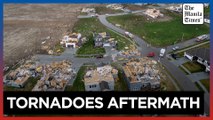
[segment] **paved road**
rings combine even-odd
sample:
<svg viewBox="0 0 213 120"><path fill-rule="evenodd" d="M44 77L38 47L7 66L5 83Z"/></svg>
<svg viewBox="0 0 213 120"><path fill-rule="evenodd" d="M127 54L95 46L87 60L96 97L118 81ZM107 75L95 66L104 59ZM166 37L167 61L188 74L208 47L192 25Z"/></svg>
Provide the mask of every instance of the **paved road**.
<svg viewBox="0 0 213 120"><path fill-rule="evenodd" d="M166 58L160 58L156 57L153 59L159 59L159 60L172 75L175 79L178 84L182 89L184 91L199 91L199 90L191 80L177 67L173 64ZM152 47L147 47L147 43L142 39L139 37L135 35L134 39L137 43L141 49L142 56L145 56L147 53L152 51L158 54L159 54L159 52L160 48ZM124 35L126 30L120 29L122 28L117 27L110 23L106 20L106 15L99 15L99 17L98 17L101 23L110 29L111 29L123 35ZM205 93L204 98L205 103L204 108L205 113L209 114L209 93ZM177 44L180 46L184 46L193 45L195 40L193 38L192 40L180 43ZM167 52L171 51L173 46L169 46L167 49Z"/></svg>

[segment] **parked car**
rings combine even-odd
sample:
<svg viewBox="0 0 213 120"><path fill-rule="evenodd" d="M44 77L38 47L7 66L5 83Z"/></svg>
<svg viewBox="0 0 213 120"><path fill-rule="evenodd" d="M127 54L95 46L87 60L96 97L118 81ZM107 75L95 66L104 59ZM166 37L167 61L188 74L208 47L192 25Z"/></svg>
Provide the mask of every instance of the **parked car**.
<svg viewBox="0 0 213 120"><path fill-rule="evenodd" d="M166 51L165 47L164 49L163 47L160 51L160 55L158 56L163 57Z"/></svg>
<svg viewBox="0 0 213 120"><path fill-rule="evenodd" d="M103 58L103 55L98 55L97 54L96 59L100 59Z"/></svg>
<svg viewBox="0 0 213 120"><path fill-rule="evenodd" d="M171 54L171 57L175 59L177 59L177 54L173 54L175 53Z"/></svg>
<svg viewBox="0 0 213 120"><path fill-rule="evenodd" d="M197 37L196 42L200 42L201 41L210 39L210 36L207 34L205 34Z"/></svg>
<svg viewBox="0 0 213 120"><path fill-rule="evenodd" d="M125 37L126 36L132 39L134 38L134 35L129 32L126 31L125 33Z"/></svg>
<svg viewBox="0 0 213 120"><path fill-rule="evenodd" d="M147 57L154 57L155 55L155 53L153 52L149 52L151 53L148 53Z"/></svg>
<svg viewBox="0 0 213 120"><path fill-rule="evenodd" d="M174 51L179 49L179 46L176 46L171 49Z"/></svg>

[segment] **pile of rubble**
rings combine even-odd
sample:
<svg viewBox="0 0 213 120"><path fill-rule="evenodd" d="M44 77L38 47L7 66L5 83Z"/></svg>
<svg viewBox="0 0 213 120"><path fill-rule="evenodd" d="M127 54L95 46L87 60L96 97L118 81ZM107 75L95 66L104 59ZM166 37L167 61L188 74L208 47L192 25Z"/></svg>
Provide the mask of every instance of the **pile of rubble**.
<svg viewBox="0 0 213 120"><path fill-rule="evenodd" d="M83 8L81 12L84 13L95 13L96 12L95 8Z"/></svg>
<svg viewBox="0 0 213 120"><path fill-rule="evenodd" d="M141 56L141 54L139 50L133 45L128 46L130 47L125 47L126 50L121 51L117 54L117 58L118 57L130 58L136 56Z"/></svg>
<svg viewBox="0 0 213 120"><path fill-rule="evenodd" d="M105 7L108 8L115 10L123 10L124 7L120 4L110 4Z"/></svg>
<svg viewBox="0 0 213 120"><path fill-rule="evenodd" d="M109 65L105 65L107 66L97 67L96 69L88 70L85 75L84 78L85 90L88 91L109 91L114 90L114 80L118 78L118 70L117 70L113 68Z"/></svg>
<svg viewBox="0 0 213 120"><path fill-rule="evenodd" d="M180 13L182 13L182 4L180 5L175 5L167 7L166 9L172 11Z"/></svg>
<svg viewBox="0 0 213 120"><path fill-rule="evenodd" d="M94 39L94 46L97 47L104 47L111 46L115 48L117 44L117 41L115 41L115 38L111 38L109 33L105 32L101 32L103 33L97 33L99 34L94 33L93 35Z"/></svg>
<svg viewBox="0 0 213 120"><path fill-rule="evenodd" d="M69 81L75 78L76 74L76 73L71 67L71 62L67 61L62 61L58 62L53 62L50 64L43 65L37 66L36 71L41 74L42 74L40 81L39 79L36 85L33 89L33 91L63 91L65 87L68 82Z"/></svg>
<svg viewBox="0 0 213 120"><path fill-rule="evenodd" d="M152 60L146 57L138 59L132 59L126 63L124 64L123 68L126 79L127 77L127 82L130 90L133 91L137 91L142 90L146 88L153 89L159 89L160 87L160 69L155 60Z"/></svg>
<svg viewBox="0 0 213 120"><path fill-rule="evenodd" d="M86 42L86 38L84 37L83 39L81 33L71 33L69 34L64 36L60 43L63 47L70 47L74 48L79 47L84 43Z"/></svg>
<svg viewBox="0 0 213 120"><path fill-rule="evenodd" d="M161 11L154 8L152 9L148 9L143 13L146 15L154 19L155 19L159 17L163 17L164 15L160 12Z"/></svg>
<svg viewBox="0 0 213 120"><path fill-rule="evenodd" d="M16 69L11 71L6 75L5 75L3 83L9 86L10 86L22 88L26 84L30 77L36 77L38 75L35 70L36 68L37 63L34 62L30 60L27 61L22 65Z"/></svg>

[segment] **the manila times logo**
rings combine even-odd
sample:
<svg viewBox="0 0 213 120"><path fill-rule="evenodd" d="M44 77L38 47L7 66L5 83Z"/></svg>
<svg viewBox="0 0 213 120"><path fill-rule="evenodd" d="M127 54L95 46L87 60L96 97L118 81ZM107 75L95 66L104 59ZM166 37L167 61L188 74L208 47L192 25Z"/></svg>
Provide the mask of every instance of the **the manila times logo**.
<svg viewBox="0 0 213 120"><path fill-rule="evenodd" d="M204 20L204 5L202 4L183 4L183 24L203 24Z"/></svg>

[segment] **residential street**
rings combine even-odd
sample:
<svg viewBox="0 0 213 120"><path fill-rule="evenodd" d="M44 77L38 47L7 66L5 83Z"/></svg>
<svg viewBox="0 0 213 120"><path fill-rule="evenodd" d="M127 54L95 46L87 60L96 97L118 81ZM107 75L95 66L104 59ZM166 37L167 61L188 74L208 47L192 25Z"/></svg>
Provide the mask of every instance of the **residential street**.
<svg viewBox="0 0 213 120"><path fill-rule="evenodd" d="M175 79L177 83L181 88L184 91L199 91L199 90L191 80L176 66L170 62L167 58L163 58L155 57L154 59L158 60L159 59L160 61ZM141 49L141 52L142 56L146 56L149 52L155 52L158 56L160 49L161 48L151 47L147 47L147 43L142 39L135 35L134 39L137 43ZM98 17L101 23L107 27L123 35L124 35L126 30L124 30L115 26L107 21L106 19L106 15L99 15L99 17ZM204 100L205 102L204 109L205 113L209 114L209 93L205 92ZM191 40L183 42L176 44L179 46L181 46L181 48L191 45L192 45L196 43L195 41L194 43L195 39L191 39ZM167 53L171 51L172 51L172 49L173 45L167 47Z"/></svg>

